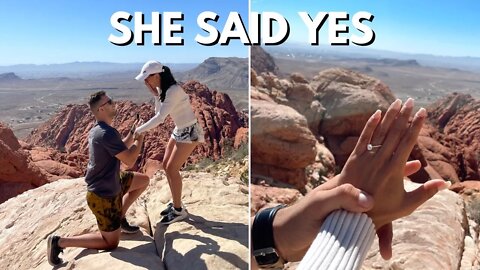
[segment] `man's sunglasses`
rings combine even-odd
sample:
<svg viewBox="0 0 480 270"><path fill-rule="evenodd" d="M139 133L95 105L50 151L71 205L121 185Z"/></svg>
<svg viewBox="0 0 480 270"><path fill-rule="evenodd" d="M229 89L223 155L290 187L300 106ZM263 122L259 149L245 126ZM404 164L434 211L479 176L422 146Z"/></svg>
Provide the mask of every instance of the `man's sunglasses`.
<svg viewBox="0 0 480 270"><path fill-rule="evenodd" d="M112 105L113 104L113 100L111 99L109 99L109 100L99 106L98 108L100 108L108 103L108 104Z"/></svg>

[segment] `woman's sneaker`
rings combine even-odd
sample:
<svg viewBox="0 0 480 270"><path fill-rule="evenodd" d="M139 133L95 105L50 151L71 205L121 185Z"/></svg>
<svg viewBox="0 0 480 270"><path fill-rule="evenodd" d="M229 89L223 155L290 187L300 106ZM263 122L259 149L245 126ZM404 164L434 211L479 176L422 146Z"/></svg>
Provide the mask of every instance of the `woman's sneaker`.
<svg viewBox="0 0 480 270"><path fill-rule="evenodd" d="M47 256L49 264L53 266L63 263L63 261L59 256L60 253L63 253L63 248L61 248L58 244L58 242L60 238L59 236L51 235L47 237Z"/></svg>
<svg viewBox="0 0 480 270"><path fill-rule="evenodd" d="M172 207L170 212L161 219L160 223L166 225L185 219L188 215L188 213L184 207L179 211Z"/></svg>
<svg viewBox="0 0 480 270"><path fill-rule="evenodd" d="M160 214L162 217L167 215L173 208L173 202L169 202L167 205L167 206L163 211L162 210ZM181 205L182 209L185 209L185 205L182 203Z"/></svg>
<svg viewBox="0 0 480 270"><path fill-rule="evenodd" d="M162 216L166 216L173 208L173 202L169 202L171 203L168 203L166 209L165 209L162 211L161 211L160 215Z"/></svg>
<svg viewBox="0 0 480 270"><path fill-rule="evenodd" d="M121 231L124 233L131 234L136 233L141 230L140 229L139 226L134 226L130 225L126 219L127 218L122 218L121 222L120 223Z"/></svg>

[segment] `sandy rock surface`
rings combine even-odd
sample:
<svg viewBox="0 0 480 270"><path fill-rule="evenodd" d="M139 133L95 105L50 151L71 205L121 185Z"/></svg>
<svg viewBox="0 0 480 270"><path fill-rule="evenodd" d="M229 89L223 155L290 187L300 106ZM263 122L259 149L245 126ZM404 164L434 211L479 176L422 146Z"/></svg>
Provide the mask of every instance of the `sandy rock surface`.
<svg viewBox="0 0 480 270"><path fill-rule="evenodd" d="M158 175L152 180L148 189L134 204L127 214L128 221L141 225L141 232L133 235L122 235L119 247L112 251L101 251L79 248L68 248L62 256L65 262L57 269L239 269L245 269L249 259L248 246L248 196L240 191L241 185L235 177L224 180L207 173L197 173L190 175L187 171L184 175L183 199L190 214L188 220L167 226L158 224L160 218L159 213L170 199L168 184L164 175ZM57 181L26 192L0 205L0 265L6 269L52 269L46 259L46 237L53 233L65 236L97 231L95 218L88 208L85 201L86 187L82 178Z"/></svg>

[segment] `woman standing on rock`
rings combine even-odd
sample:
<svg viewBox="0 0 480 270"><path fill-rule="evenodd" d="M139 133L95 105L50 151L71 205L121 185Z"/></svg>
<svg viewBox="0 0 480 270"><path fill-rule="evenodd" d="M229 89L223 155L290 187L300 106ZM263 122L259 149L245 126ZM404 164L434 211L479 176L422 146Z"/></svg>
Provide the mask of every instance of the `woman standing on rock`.
<svg viewBox="0 0 480 270"><path fill-rule="evenodd" d="M189 97L177 83L174 78L169 68L156 61L148 61L142 68L140 73L135 79L144 81L147 88L153 95L155 99L155 116L151 118L148 122L137 128L135 132L141 134L154 128L163 123L167 115L170 115L176 125L170 138L166 148L162 164L166 174L172 195L172 200L161 213L162 218L160 222L163 224L168 224L185 219L188 214L184 206L181 201L182 189L182 180L179 170L197 145L205 141L202 129L200 127L190 104Z"/></svg>

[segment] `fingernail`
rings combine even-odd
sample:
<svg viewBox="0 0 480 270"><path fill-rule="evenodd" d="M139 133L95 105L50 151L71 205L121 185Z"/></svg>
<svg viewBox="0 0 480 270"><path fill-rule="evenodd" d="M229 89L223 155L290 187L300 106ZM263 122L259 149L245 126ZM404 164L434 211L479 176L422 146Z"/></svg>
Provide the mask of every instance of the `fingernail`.
<svg viewBox="0 0 480 270"><path fill-rule="evenodd" d="M404 105L406 108L412 108L413 106L413 100L412 98L408 98Z"/></svg>
<svg viewBox="0 0 480 270"><path fill-rule="evenodd" d="M358 197L358 201L360 205L364 207L368 207L369 205L369 200L367 196L368 195L363 192L360 192Z"/></svg>
<svg viewBox="0 0 480 270"><path fill-rule="evenodd" d="M427 115L426 109L422 107L423 108L419 108L421 109L416 113L416 117L418 117L425 118Z"/></svg>
<svg viewBox="0 0 480 270"><path fill-rule="evenodd" d="M443 185L438 188L438 191L441 191L447 189L451 186L451 182L449 181L445 181Z"/></svg>
<svg viewBox="0 0 480 270"><path fill-rule="evenodd" d="M381 110L377 110L372 116L373 119L379 118L381 115Z"/></svg>
<svg viewBox="0 0 480 270"><path fill-rule="evenodd" d="M401 108L402 102L400 99L396 99L398 100L395 100L394 104L393 102L391 108L397 110Z"/></svg>

